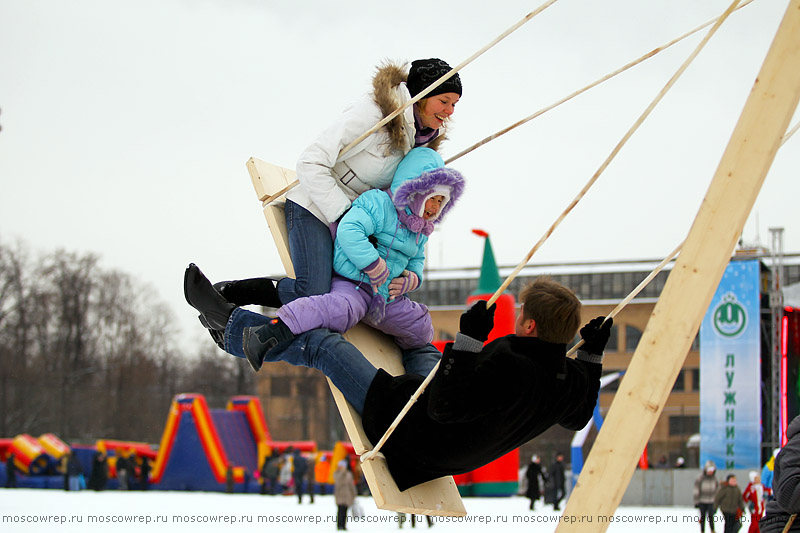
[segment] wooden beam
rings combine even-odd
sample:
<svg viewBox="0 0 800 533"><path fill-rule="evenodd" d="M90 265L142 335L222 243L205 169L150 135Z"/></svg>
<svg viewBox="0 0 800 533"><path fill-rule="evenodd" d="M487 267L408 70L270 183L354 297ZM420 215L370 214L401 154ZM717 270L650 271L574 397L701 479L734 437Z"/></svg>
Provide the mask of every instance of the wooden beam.
<svg viewBox="0 0 800 533"><path fill-rule="evenodd" d="M635 469L637 462L659 417L683 362L733 251L800 98L800 0L791 0L751 92L677 261L656 306L564 512L564 518L556 530L560 533L579 531L605 531L610 523L602 518L614 515Z"/></svg>
<svg viewBox="0 0 800 533"><path fill-rule="evenodd" d="M466 510L452 476L445 476L410 488L401 492L394 481L381 454L374 459L361 464L362 471L378 508L405 513L445 516L466 516ZM254 158L249 158L247 166L257 197L262 201L264 213L281 259L289 276L294 276L294 271L288 247L288 236L283 209L285 186L296 181L295 172ZM395 342L388 336L363 324L358 324L345 334L345 338L359 349L376 368L382 368L392 375L399 375L404 373L400 352ZM356 453L361 456L373 447L364 431L360 415L333 384L328 380L332 394Z"/></svg>

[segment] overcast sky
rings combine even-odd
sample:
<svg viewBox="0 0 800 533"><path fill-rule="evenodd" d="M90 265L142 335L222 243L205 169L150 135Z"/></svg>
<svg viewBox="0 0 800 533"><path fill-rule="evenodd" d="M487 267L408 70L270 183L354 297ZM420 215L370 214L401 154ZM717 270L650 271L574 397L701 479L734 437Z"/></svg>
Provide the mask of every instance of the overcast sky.
<svg viewBox="0 0 800 533"><path fill-rule="evenodd" d="M21 238L35 251L67 250L100 254L104 267L122 269L154 287L173 307L186 336L206 338L182 295L182 274L188 262L195 262L214 280L282 273L282 268L244 166L251 155L292 169L300 151L350 103L368 90L375 65L386 58L405 62L420 57L441 57L455 67L535 9L540 2L459 0L430 2L209 0L0 0L0 241L8 245ZM733 14L581 202L530 262L539 263L663 257L685 238L789 0L758 0ZM702 32L453 163L468 179L465 196L430 242L429 268L475 266L481 260L482 242L469 231L477 226L489 232L499 264L516 265L582 188L624 134L703 37ZM724 12L729 0L560 0L461 71L464 92L444 154L446 158ZM800 252L800 217L798 213L800 134L780 150L745 229L744 239L769 244L768 227L785 227L785 252Z"/></svg>

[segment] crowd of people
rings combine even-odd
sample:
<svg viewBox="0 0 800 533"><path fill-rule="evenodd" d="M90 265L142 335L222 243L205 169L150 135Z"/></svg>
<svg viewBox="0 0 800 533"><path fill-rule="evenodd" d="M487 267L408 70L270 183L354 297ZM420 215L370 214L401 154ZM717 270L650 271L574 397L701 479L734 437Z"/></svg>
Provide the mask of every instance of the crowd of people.
<svg viewBox="0 0 800 533"><path fill-rule="evenodd" d="M110 478L116 479L118 490L148 490L150 485L150 460L127 450L120 450L114 461L114 475L110 476L107 454L103 451L96 451L93 456L88 475L88 479L83 465L73 452L65 453L56 464L50 465L44 475L63 475L63 488L67 491L76 491L88 489L98 491L106 490ZM11 451L5 461L5 471L6 477L5 488L16 488L18 484L18 476L20 469L16 464L16 455Z"/></svg>
<svg viewBox="0 0 800 533"><path fill-rule="evenodd" d="M557 452L549 469L542 464L540 455L533 454L530 464L527 466L521 479L521 491L530 501L528 510L535 511L538 499L543 499L544 504L552 504L555 511L560 510L560 504L566 496L566 475L563 453Z"/></svg>
<svg viewBox="0 0 800 533"><path fill-rule="evenodd" d="M789 425L787 433L788 443L782 448L776 450L760 471L750 471L743 489L735 473L727 473L723 479L718 478L716 464L712 461L706 461L700 474L695 480L693 487L693 502L699 513L698 521L701 533L707 530L714 532L718 521L723 523L723 533L736 533L746 524L748 533L769 533L786 531L800 531L800 522L794 525L794 516L800 509L800 416ZM564 495L563 453L556 453L554 461L549 468L542 464L541 458L537 453L533 455L529 464L520 472L520 493L530 500L529 510L536 511L539 500L552 505L556 512ZM652 468L666 468L685 469L686 465L682 457L678 457L673 466L664 466L667 457L663 456Z"/></svg>
<svg viewBox="0 0 800 533"><path fill-rule="evenodd" d="M694 502L700 513L699 523L701 533L708 527L711 532L715 531L714 516L718 509L724 518L724 533L737 533L747 521L749 533L800 532L800 522L795 522L796 513L800 510L800 415L788 425L786 445L775 451L761 471L749 471L749 481L743 491L735 474L729 473L722 482L716 478L716 466L712 460L706 462L694 485ZM744 520L748 514L750 520Z"/></svg>
<svg viewBox="0 0 800 533"><path fill-rule="evenodd" d="M316 481L315 464L313 460L304 456L299 449L289 446L283 453L267 456L263 461L260 473L261 494L271 495L284 494L295 494L298 500L298 504L302 504L304 495L308 494L310 503L314 503L314 496L320 490ZM348 510L354 516L359 516L362 512L356 497L367 491L361 473L353 471L353 461L348 457L338 461L333 472L333 495L337 510L337 530L346 530ZM323 456L320 461L329 460Z"/></svg>
<svg viewBox="0 0 800 533"><path fill-rule="evenodd" d="M303 455L299 449L290 446L281 454L270 455L264 458L259 473L260 493L268 495L284 494L290 492L294 493L298 499L298 503L302 504L303 496L308 494L310 503L314 503L314 496L317 491L315 468L314 462Z"/></svg>

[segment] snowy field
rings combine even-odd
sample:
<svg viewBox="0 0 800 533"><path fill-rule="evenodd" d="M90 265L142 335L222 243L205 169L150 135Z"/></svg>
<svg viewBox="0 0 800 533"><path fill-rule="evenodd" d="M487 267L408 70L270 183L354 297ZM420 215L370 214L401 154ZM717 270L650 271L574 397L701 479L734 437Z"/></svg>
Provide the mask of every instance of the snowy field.
<svg viewBox="0 0 800 533"><path fill-rule="evenodd" d="M306 498L301 506L293 496L267 496L244 494L173 492L90 492L66 492L58 490L0 489L0 531L7 533L42 531L54 533L81 532L145 533L150 532L259 532L316 533L336 530L336 508L332 495L317 496L312 506ZM464 533L493 531L512 532L554 532L558 520L571 519L552 511L552 506L539 504L536 512L528 512L528 499L516 498L466 498L465 503L469 516L461 518L435 518L433 529L436 533L455 532ZM698 532L696 509L687 507L621 507L612 518L607 531L621 533L646 531L650 533ZM348 523L348 531L365 532L398 531L397 514L377 509L370 497L358 497L365 512L361 520ZM586 531L601 530L598 517L577 517L573 520L586 522ZM429 529L423 518L415 527L420 531ZM410 523L406 522L402 529L410 530ZM722 531L721 523L716 529Z"/></svg>

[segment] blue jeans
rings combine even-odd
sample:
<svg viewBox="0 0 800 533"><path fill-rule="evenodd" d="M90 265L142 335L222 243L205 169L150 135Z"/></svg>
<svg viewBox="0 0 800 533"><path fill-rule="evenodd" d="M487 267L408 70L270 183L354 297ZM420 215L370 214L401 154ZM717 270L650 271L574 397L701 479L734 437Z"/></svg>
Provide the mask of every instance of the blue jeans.
<svg viewBox="0 0 800 533"><path fill-rule="evenodd" d="M340 334L324 329L316 329L300 334L292 340L280 343L268 352L264 362L286 361L292 365L318 369L332 381L358 413L362 414L368 388L378 371L356 347L344 339ZM235 308L225 329L225 348L227 352L239 357L244 357L242 342L243 328L265 325L271 318L240 308ZM441 356L438 350L430 344L421 348L402 350L402 359L406 373L425 375L429 373Z"/></svg>
<svg viewBox="0 0 800 533"><path fill-rule="evenodd" d="M289 250L295 271L295 278L284 278L279 280L277 284L278 295L283 305L300 297L313 295L324 294L330 291L333 259L333 244L329 227L309 211L288 199L285 204L285 216L287 225Z"/></svg>

